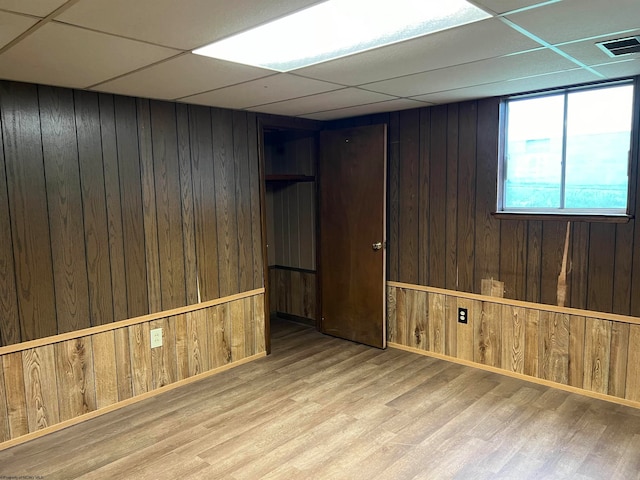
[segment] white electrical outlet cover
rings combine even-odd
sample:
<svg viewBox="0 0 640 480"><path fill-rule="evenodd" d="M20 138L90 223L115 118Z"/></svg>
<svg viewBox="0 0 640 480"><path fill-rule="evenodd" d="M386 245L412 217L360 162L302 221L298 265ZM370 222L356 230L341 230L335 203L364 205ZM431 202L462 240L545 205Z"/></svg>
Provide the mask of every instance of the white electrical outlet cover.
<svg viewBox="0 0 640 480"><path fill-rule="evenodd" d="M162 345L162 328L159 328L151 330L151 348L155 348L163 346Z"/></svg>

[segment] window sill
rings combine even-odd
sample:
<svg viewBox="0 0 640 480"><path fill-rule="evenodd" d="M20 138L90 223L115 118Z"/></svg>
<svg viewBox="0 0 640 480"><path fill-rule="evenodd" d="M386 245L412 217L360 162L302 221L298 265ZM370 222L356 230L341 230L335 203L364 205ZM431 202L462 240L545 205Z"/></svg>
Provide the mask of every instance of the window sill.
<svg viewBox="0 0 640 480"><path fill-rule="evenodd" d="M601 214L603 215L588 214L538 213L524 212L520 213L512 212L492 212L492 217L503 220L545 220L566 221L579 222L602 223L614 223L625 224L635 217L629 215L623 215Z"/></svg>

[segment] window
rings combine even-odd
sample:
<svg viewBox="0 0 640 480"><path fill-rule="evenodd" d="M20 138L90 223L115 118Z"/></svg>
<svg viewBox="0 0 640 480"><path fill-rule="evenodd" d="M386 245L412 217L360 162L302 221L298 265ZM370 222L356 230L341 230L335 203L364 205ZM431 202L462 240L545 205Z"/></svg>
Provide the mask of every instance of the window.
<svg viewBox="0 0 640 480"><path fill-rule="evenodd" d="M629 174L634 87L632 81L597 86L571 88L541 94L509 98L506 102L506 116L502 164L500 170L501 177L498 199L498 212L520 213L622 215L626 214L629 189Z"/></svg>

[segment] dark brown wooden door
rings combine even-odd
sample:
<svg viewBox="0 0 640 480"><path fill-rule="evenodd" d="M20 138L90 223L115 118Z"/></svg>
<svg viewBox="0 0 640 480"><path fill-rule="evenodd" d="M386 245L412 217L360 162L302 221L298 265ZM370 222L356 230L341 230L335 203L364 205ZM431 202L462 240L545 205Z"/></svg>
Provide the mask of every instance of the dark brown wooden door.
<svg viewBox="0 0 640 480"><path fill-rule="evenodd" d="M381 348L386 348L385 295L385 248L378 248L385 245L386 125L374 125L334 131L322 131L320 138L319 177L320 260L319 269L321 288L321 329L323 333Z"/></svg>

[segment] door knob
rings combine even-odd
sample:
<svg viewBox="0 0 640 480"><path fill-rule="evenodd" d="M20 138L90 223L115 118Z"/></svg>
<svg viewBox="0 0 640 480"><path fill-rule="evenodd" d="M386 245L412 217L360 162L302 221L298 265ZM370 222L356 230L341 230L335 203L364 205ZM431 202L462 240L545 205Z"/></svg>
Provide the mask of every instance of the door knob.
<svg viewBox="0 0 640 480"><path fill-rule="evenodd" d="M382 249L382 242L376 242L378 243L373 243L372 246L373 250L376 251Z"/></svg>

